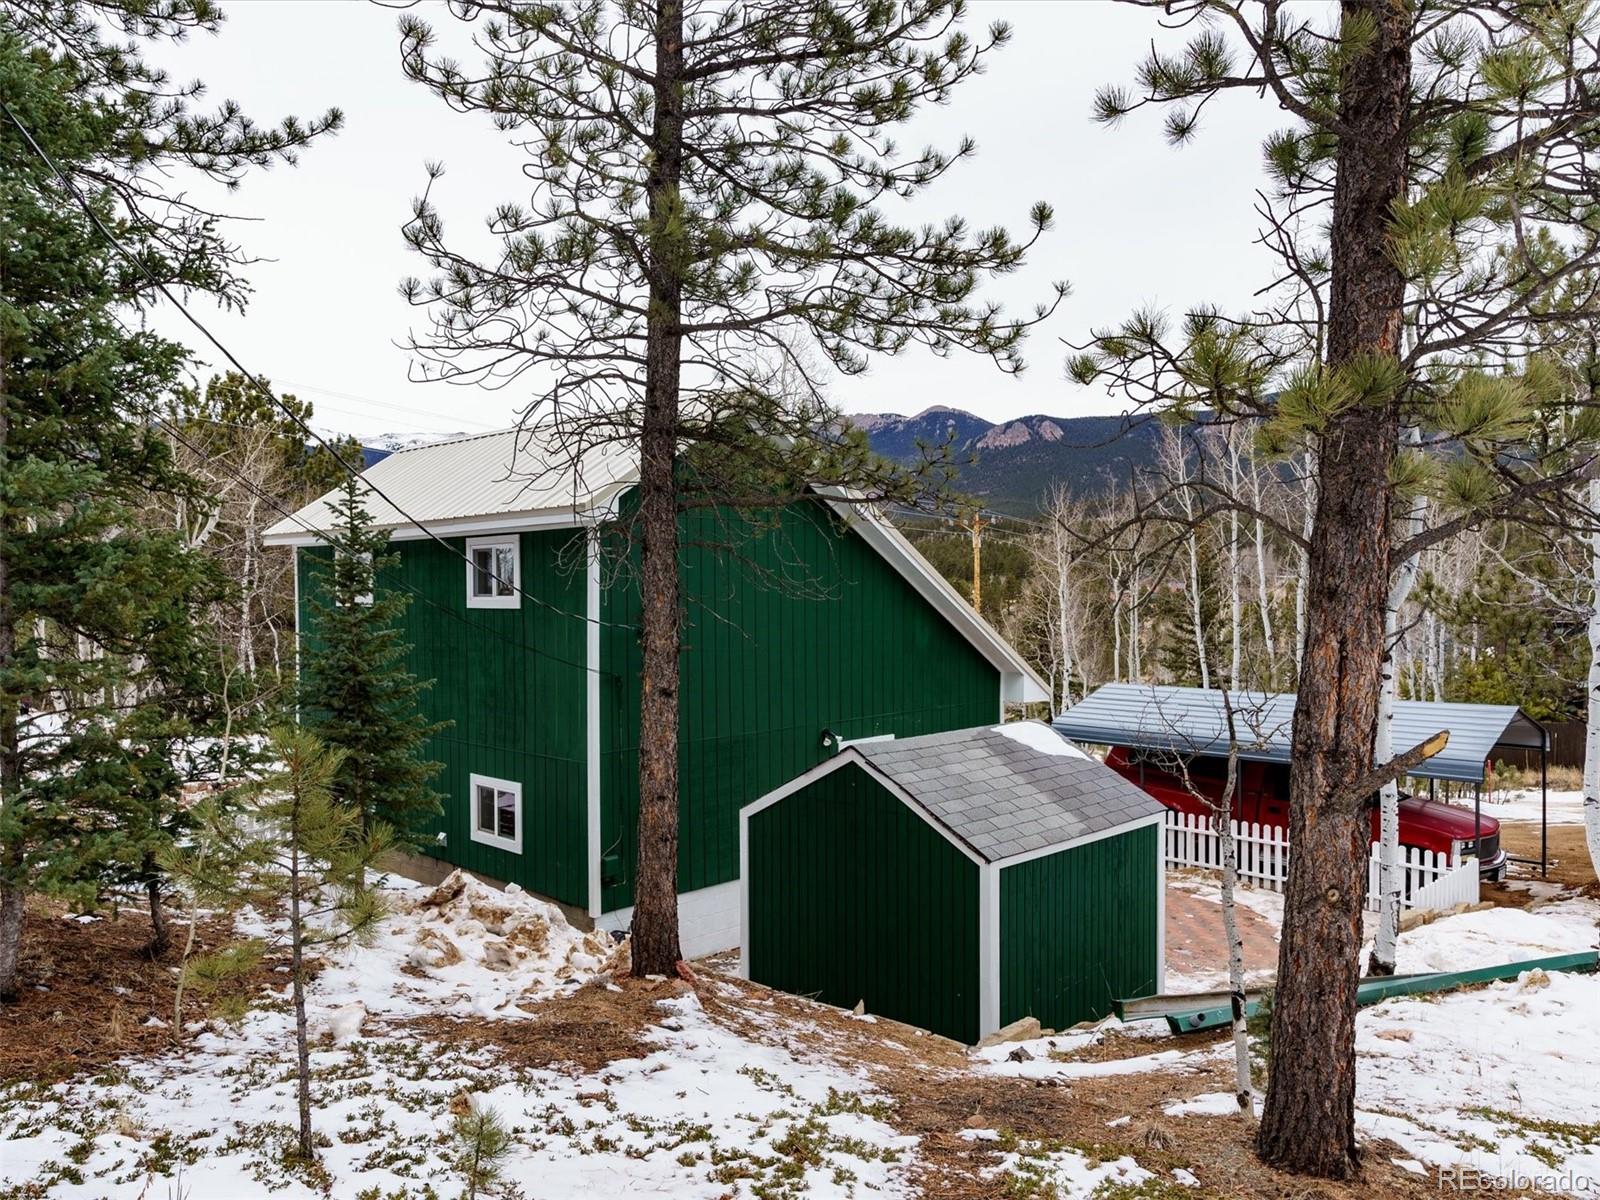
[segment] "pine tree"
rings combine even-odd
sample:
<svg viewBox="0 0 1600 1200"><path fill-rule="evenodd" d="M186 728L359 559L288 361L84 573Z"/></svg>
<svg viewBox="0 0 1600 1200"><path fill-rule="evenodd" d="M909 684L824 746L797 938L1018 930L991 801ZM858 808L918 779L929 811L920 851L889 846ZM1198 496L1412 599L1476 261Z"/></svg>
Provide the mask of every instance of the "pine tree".
<svg viewBox="0 0 1600 1200"><path fill-rule="evenodd" d="M297 1154L306 1163L316 1158L311 1119L311 1084L306 996L309 973L308 955L319 947L365 941L385 913L380 895L366 886L366 874L393 843L391 831L379 821L363 821L361 812L335 799L334 789L345 754L302 727L284 726L272 732L272 749L282 771L264 780L248 813L255 823L273 831L271 838L258 841L261 863L246 877L257 891L278 896L284 903L288 924L298 1110Z"/></svg>
<svg viewBox="0 0 1600 1200"><path fill-rule="evenodd" d="M466 1110L455 1117L451 1130L456 1150L453 1164L465 1187L463 1200L475 1200L502 1180L505 1160L515 1147L515 1141L504 1121L494 1109L474 1097L469 1102Z"/></svg>
<svg viewBox="0 0 1600 1200"><path fill-rule="evenodd" d="M1261 518L1304 554L1304 620L1291 762L1290 871L1272 1026L1273 1063L1256 1147L1267 1163L1319 1176L1342 1177L1355 1172L1355 997L1371 815L1379 790L1437 740L1373 766L1387 645L1384 618L1394 567L1487 521L1518 514L1561 523L1575 485L1595 470L1596 411L1579 403L1539 348L1541 328L1600 316L1600 290L1571 288L1600 262L1592 197L1599 191L1600 107L1588 86L1600 64L1593 2L1529 3L1524 0L1341 0L1336 13L1269 0L1176 0L1162 14L1190 30L1176 54L1154 48L1139 68L1137 91L1111 86L1097 97L1096 117L1111 124L1148 104L1165 108L1167 138L1183 144L1221 95L1262 95L1291 122L1265 144L1271 191L1240 200L1261 206L1261 244L1276 258L1258 310L1235 318L1204 307L1175 322L1148 311L1093 335L1071 373L1182 417L1201 409L1257 424L1264 449L1315 463L1314 507L1303 529ZM1400 500L1427 493L1426 527L1405 533Z"/></svg>
<svg viewBox="0 0 1600 1200"><path fill-rule="evenodd" d="M458 383L526 377L539 398L524 418L543 422L577 462L593 448L625 446L639 458L638 502L626 526L640 550L641 650L638 846L631 950L635 974L671 973L677 961L679 660L682 653L679 518L688 508L762 508L825 493L851 503L921 500L930 474L898 470L871 455L858 432L841 432L823 393L829 372L861 373L872 357L915 346L988 355L1003 371L1021 370L1020 342L1053 303L1018 321L975 299L981 280L1012 271L1052 219L1048 205L1034 205L1023 243L999 229L972 231L958 218L913 229L889 215L975 150L902 152L891 135L925 106L943 103L1010 34L999 22L975 40L961 30L962 0L642 0L621 4L590 0L528 5L501 0L458 8L488 62L475 71L436 51L434 30L416 13L401 18L403 68L457 110L483 112L526 154L532 199L499 205L489 224L499 244L488 257L449 241L431 193L419 202L406 236L436 274L405 286L414 303L431 307L432 332L412 339L418 356Z"/></svg>
<svg viewBox="0 0 1600 1200"><path fill-rule="evenodd" d="M303 646L301 707L305 723L343 754L332 787L337 798L358 813L364 823L380 822L395 830L403 841L417 836L419 823L440 811L440 796L428 786L441 765L422 756L426 741L448 724L427 722L417 704L430 683L418 680L404 668L408 648L397 625L411 601L407 591L378 586L379 573L397 561L387 554L388 534L374 530L358 476L346 477L339 498L331 503L335 531L332 564L320 559L309 601L315 617L316 636Z"/></svg>

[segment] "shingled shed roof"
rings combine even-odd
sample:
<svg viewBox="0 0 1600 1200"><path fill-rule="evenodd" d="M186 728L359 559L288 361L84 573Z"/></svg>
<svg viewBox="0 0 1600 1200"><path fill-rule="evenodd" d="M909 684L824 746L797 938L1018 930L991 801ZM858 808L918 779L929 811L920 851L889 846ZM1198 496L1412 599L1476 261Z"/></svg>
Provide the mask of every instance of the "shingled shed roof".
<svg viewBox="0 0 1600 1200"><path fill-rule="evenodd" d="M851 745L825 767L856 755L986 862L996 862L1157 817L1166 811L1158 801L1039 722L1021 722L902 739Z"/></svg>

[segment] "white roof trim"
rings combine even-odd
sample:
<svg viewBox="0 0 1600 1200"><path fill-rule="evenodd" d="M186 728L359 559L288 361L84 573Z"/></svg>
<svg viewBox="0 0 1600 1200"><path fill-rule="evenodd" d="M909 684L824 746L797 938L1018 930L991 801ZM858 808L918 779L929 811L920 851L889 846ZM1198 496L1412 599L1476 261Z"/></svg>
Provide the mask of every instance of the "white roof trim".
<svg viewBox="0 0 1600 1200"><path fill-rule="evenodd" d="M739 810L741 825L746 825L750 817L778 803L848 763L858 766L871 778L917 815L945 840L981 869L987 865L987 861L972 847L942 823L891 777L876 767L863 755L852 747L847 748Z"/></svg>
<svg viewBox="0 0 1600 1200"><path fill-rule="evenodd" d="M585 526L611 518L620 495L638 482L638 458L617 447L601 447L584 458L585 465L530 484L508 478L509 469L522 456L537 455L551 435L547 431L511 429L424 445L390 454L362 474L418 521L381 519L395 509L377 495L369 501L375 529L387 530L395 541ZM889 522L839 488L817 488L817 494L888 563L1000 673L1002 702L1049 702L1051 688ZM273 546L309 546L327 542L328 501L338 494L337 488L268 528L263 543Z"/></svg>

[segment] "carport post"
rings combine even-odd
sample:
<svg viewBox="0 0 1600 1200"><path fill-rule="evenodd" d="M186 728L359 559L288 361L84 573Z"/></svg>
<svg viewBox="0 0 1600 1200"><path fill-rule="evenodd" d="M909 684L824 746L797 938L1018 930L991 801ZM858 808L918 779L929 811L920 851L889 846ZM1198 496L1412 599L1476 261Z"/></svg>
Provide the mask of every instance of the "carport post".
<svg viewBox="0 0 1600 1200"><path fill-rule="evenodd" d="M1541 877L1547 877L1548 858L1547 849L1548 825L1547 805L1548 799L1548 762L1549 734L1545 731L1542 735L1541 757Z"/></svg>
<svg viewBox="0 0 1600 1200"><path fill-rule="evenodd" d="M1474 835L1474 855L1478 858L1481 869L1481 803L1482 781L1475 782L1474 793L1475 797L1474 808L1474 818L1475 822Z"/></svg>

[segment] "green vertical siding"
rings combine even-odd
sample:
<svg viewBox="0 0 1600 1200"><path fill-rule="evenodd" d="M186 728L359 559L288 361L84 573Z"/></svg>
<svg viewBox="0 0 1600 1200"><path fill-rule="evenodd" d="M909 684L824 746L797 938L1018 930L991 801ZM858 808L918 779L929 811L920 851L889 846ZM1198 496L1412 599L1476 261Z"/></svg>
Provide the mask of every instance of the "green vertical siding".
<svg viewBox="0 0 1600 1200"><path fill-rule="evenodd" d="M686 606L680 711L680 889L686 891L734 880L738 875L737 816L740 809L823 760L825 727L848 739L888 733L903 737L983 724L998 720L1000 674L859 536L841 528L822 504L807 502L762 517L757 527L725 513L690 514L683 519L683 575ZM638 597L635 572L621 572L603 595L602 688L604 906L609 911L631 904L636 829L639 690Z"/></svg>
<svg viewBox="0 0 1600 1200"><path fill-rule="evenodd" d="M972 1043L978 1037L978 867L855 764L843 766L749 819L749 976L760 983L848 1008L863 1000L866 1010Z"/></svg>
<svg viewBox="0 0 1600 1200"><path fill-rule="evenodd" d="M1148 826L1002 869L1000 881L1000 1023L1035 1015L1045 1027L1060 1029L1109 1014L1113 999L1151 994L1156 991L1159 907L1157 888L1160 826Z"/></svg>
<svg viewBox="0 0 1600 1200"><path fill-rule="evenodd" d="M378 588L403 587L413 598L402 622L411 672L433 682L422 704L429 720L450 720L453 726L433 739L426 752L444 766L433 787L446 796L443 815L427 833L445 832L448 845L433 851L448 861L574 905L587 906L585 643L585 544L582 532L521 533L521 586L529 595L518 609L467 609L463 558L433 541L398 541L390 547L399 561L379 574ZM468 780L473 772L523 784L521 855L470 840ZM316 636L309 602L329 551L300 549L301 631ZM463 539L447 539L458 550L464 550Z"/></svg>

